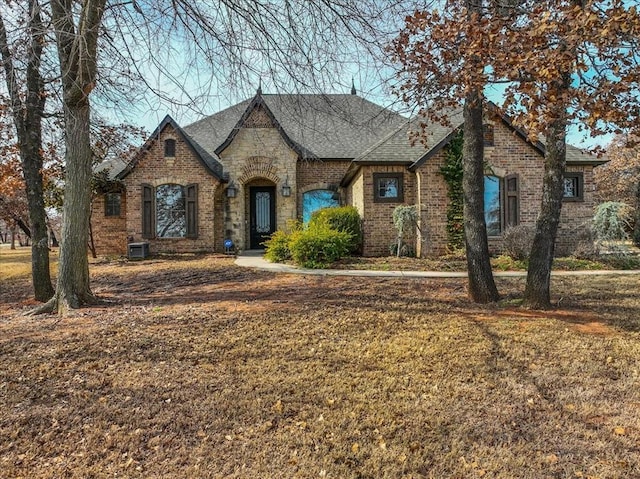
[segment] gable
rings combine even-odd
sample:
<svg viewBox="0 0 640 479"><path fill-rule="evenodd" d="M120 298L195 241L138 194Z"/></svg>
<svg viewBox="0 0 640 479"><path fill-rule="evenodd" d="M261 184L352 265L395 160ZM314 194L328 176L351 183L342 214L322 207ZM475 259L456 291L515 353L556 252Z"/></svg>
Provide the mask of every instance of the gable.
<svg viewBox="0 0 640 479"><path fill-rule="evenodd" d="M223 180L223 170L222 166L218 161L196 142L168 115L167 115L154 131L146 142L139 150L132 160L126 166L126 167L116 174L116 178L123 179L130 174L140 161L160 140L162 135L169 129L175 131L175 136L183 142L209 174L221 181Z"/></svg>

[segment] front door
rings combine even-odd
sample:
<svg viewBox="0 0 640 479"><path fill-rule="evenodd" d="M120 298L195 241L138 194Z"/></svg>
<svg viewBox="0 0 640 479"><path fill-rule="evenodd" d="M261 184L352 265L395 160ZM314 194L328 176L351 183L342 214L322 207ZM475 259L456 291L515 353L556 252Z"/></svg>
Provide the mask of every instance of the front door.
<svg viewBox="0 0 640 479"><path fill-rule="evenodd" d="M263 243L276 229L275 186L260 187L250 187L250 249L264 249Z"/></svg>

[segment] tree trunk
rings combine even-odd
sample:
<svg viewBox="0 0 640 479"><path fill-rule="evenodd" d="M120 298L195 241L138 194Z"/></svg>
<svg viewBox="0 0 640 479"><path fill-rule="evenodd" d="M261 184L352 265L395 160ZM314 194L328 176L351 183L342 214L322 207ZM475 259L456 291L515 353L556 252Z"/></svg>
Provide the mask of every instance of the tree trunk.
<svg viewBox="0 0 640 479"><path fill-rule="evenodd" d="M42 149L42 119L45 103L44 86L40 72L41 61L44 39L44 28L41 20L40 7L37 1L30 0L28 28L30 39L26 69L26 95L22 93L18 83L18 78L14 69L13 53L9 46L5 26L0 14L0 52L4 66L7 88L9 95L14 123L20 147L20 155L25 183L31 228L21 225L26 234L31 238L32 250L32 280L35 299L39 301L46 301L52 297L54 292L51 284L46 216L44 203L42 170L43 166Z"/></svg>
<svg viewBox="0 0 640 479"><path fill-rule="evenodd" d="M463 157L464 224L468 277L469 295L474 302L481 303L496 302L500 297L492 274L484 213L484 147L482 97L479 92L475 91L467 95L464 106Z"/></svg>
<svg viewBox="0 0 640 479"><path fill-rule="evenodd" d="M563 176L566 164L566 112L558 106L556 120L550 124L546 134L545 168L541 209L536 224L536 231L529 259L529 265L523 305L533 309L551 309L550 288L550 280L555 244L561 211L563 194Z"/></svg>
<svg viewBox="0 0 640 479"><path fill-rule="evenodd" d="M89 100L87 98L77 104L65 105L66 155L66 183L63 210L63 222L60 241L61 243L58 279L54 301L58 313L62 313L68 308L77 308L84 304L92 304L96 302L89 285L89 272L87 250L89 226L91 192L89 187L91 175L92 158L91 154L89 125L90 113Z"/></svg>
<svg viewBox="0 0 640 479"><path fill-rule="evenodd" d="M47 301L53 296L54 292L51 282L47 227L43 193L42 168L42 157L40 153L40 128L29 129L28 138L28 144L21 145L21 154L28 201L31 228L32 254L32 280L35 299L39 301Z"/></svg>
<svg viewBox="0 0 640 479"><path fill-rule="evenodd" d="M632 238L634 246L640 247L640 181L638 181L636 188L635 208L634 219L634 228L632 234Z"/></svg>

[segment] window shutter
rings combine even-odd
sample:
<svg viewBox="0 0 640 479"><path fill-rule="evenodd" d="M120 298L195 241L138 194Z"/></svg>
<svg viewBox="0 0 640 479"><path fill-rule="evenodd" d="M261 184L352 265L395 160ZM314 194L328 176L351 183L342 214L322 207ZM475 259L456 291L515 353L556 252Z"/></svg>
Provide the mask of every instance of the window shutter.
<svg viewBox="0 0 640 479"><path fill-rule="evenodd" d="M192 238L197 238L198 234L198 228L197 219L198 215L197 200L197 184L186 185L186 217L187 237Z"/></svg>
<svg viewBox="0 0 640 479"><path fill-rule="evenodd" d="M519 225L519 180L517 174L512 174L505 177L505 227L514 226Z"/></svg>
<svg viewBox="0 0 640 479"><path fill-rule="evenodd" d="M154 188L150 185L142 185L142 238L154 238L154 221L155 217L154 210Z"/></svg>

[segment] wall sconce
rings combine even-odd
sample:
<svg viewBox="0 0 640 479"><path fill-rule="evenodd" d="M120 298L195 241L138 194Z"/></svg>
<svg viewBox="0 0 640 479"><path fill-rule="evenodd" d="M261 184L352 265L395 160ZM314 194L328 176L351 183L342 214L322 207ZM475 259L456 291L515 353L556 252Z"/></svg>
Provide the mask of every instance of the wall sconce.
<svg viewBox="0 0 640 479"><path fill-rule="evenodd" d="M283 185L282 184L281 193L283 197L287 197L291 196L291 187L288 183L288 176L287 176Z"/></svg>
<svg viewBox="0 0 640 479"><path fill-rule="evenodd" d="M235 198L237 193L237 189L233 182L230 182L226 190L226 196L229 198Z"/></svg>

